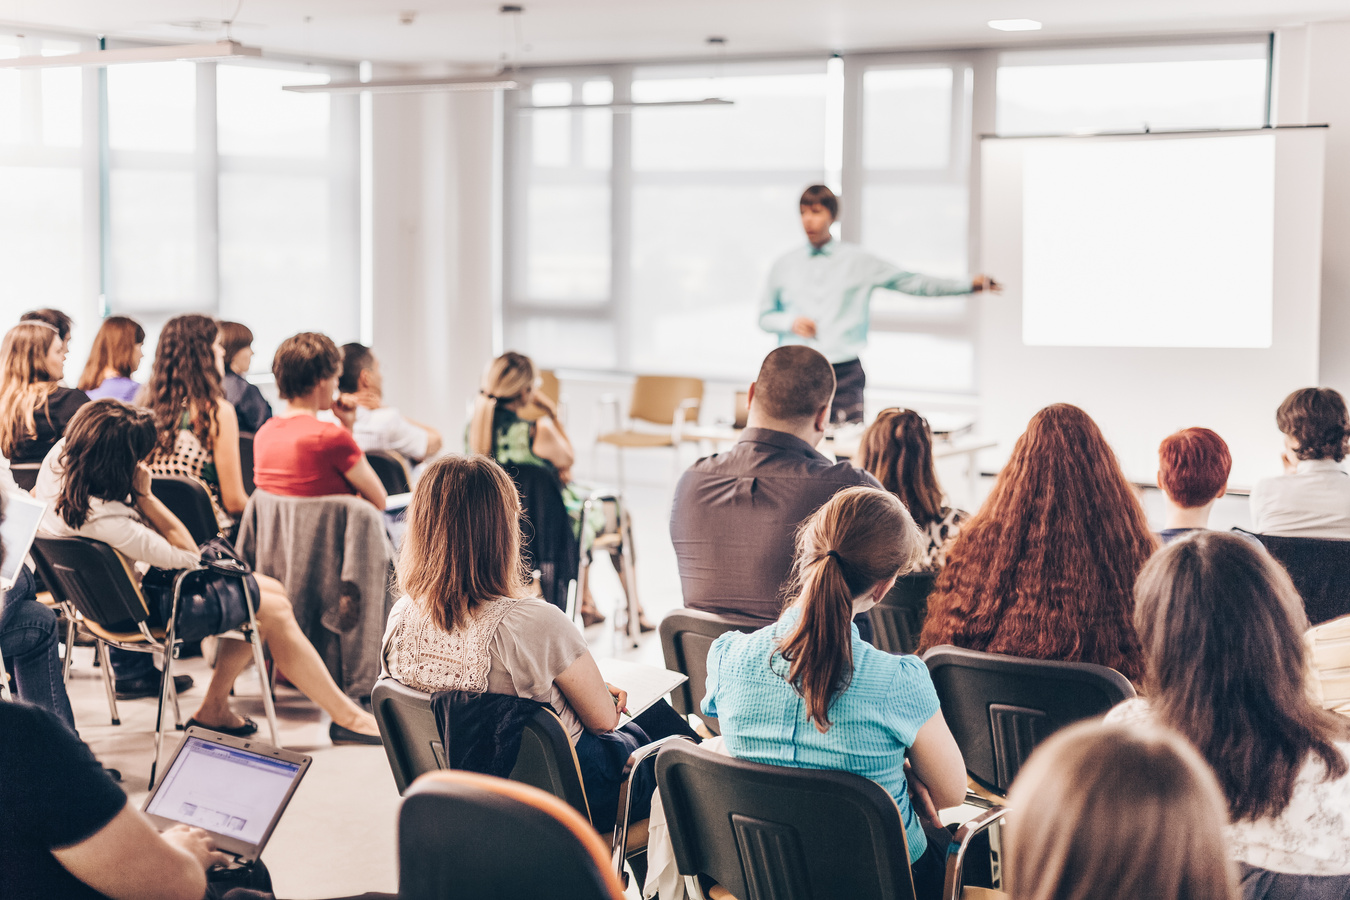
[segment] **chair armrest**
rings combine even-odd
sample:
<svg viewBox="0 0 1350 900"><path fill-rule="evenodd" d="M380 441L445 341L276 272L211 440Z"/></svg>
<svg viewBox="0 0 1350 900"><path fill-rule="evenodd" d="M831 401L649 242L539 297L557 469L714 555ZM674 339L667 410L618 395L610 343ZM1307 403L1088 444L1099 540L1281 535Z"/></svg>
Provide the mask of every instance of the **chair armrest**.
<svg viewBox="0 0 1350 900"><path fill-rule="evenodd" d="M700 405L700 400L693 398L687 398L681 401L674 414L672 426L672 437L677 447L682 443L683 430L687 422L689 411L698 409ZM697 425L696 417L693 424Z"/></svg>
<svg viewBox="0 0 1350 900"><path fill-rule="evenodd" d="M656 753L665 745L673 741L694 741L690 737L683 735L672 735L652 742L635 749L625 763L621 785L618 806L622 818L616 822L613 834L612 864L621 882L627 887L627 879L624 870L628 833L631 822L632 781L640 765L649 759L654 760Z"/></svg>
<svg viewBox="0 0 1350 900"><path fill-rule="evenodd" d="M251 568L236 559L223 558L202 563L196 571L205 570L212 571L222 575L234 577L243 577L253 574Z"/></svg>
<svg viewBox="0 0 1350 900"><path fill-rule="evenodd" d="M598 421L603 421L604 412L607 408L612 410L612 418L613 426L611 431L617 432L622 430L620 400L616 394L608 393L601 395L597 402L599 410ZM601 434L606 433L602 425L597 431Z"/></svg>
<svg viewBox="0 0 1350 900"><path fill-rule="evenodd" d="M998 822L1006 815L1008 808L1003 806L997 806L986 810L960 827L952 838L947 855L942 900L960 900L962 888L963 868L966 855L975 836Z"/></svg>

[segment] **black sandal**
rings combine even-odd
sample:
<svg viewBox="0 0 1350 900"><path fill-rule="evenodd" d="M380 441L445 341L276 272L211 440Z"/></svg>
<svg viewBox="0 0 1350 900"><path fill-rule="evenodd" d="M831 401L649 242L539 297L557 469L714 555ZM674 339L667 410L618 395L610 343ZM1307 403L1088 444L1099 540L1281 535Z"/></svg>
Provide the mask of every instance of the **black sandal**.
<svg viewBox="0 0 1350 900"><path fill-rule="evenodd" d="M188 720L185 727L196 727L235 737L245 737L255 734L258 730L258 725L249 716L241 716L243 725L232 727L207 725L200 722L194 717Z"/></svg>

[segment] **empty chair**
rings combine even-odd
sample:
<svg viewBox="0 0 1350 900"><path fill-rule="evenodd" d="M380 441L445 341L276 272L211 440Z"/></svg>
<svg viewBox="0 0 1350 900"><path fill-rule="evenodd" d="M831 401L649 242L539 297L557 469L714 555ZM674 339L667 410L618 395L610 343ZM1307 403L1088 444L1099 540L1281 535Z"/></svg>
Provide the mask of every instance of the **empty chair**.
<svg viewBox="0 0 1350 900"><path fill-rule="evenodd" d="M174 475L156 475L152 480L152 492L186 527L194 542L200 545L219 535L219 527L208 490L202 483L188 476Z"/></svg>
<svg viewBox="0 0 1350 900"><path fill-rule="evenodd" d="M1309 624L1316 625L1334 618L1350 613L1350 541L1299 537L1290 537L1256 534L1255 538L1261 542L1273 557L1283 565L1303 600Z"/></svg>
<svg viewBox="0 0 1350 900"><path fill-rule="evenodd" d="M564 897L570 900L623 900L623 885L609 867L608 850L584 817L559 799L527 785L473 773L447 771L424 775L409 789L399 813L400 900L444 900L452 897L533 900L540 897Z"/></svg>
<svg viewBox="0 0 1350 900"><path fill-rule="evenodd" d="M657 778L676 865L694 897L705 897L709 879L740 900L906 900L914 897L904 825L892 796L875 782L854 773L762 765L729 757L683 742L665 745L657 756Z"/></svg>
<svg viewBox="0 0 1350 900"><path fill-rule="evenodd" d="M1057 730L1076 721L1102 715L1117 704L1137 695L1131 683L1116 670L1094 664L1037 660L981 652L945 645L932 648L923 657L932 678L944 716L962 753L970 777L983 788L1003 797L1024 762L1040 742Z"/></svg>
<svg viewBox="0 0 1350 900"><path fill-rule="evenodd" d="M698 610L679 609L670 613L661 621L659 629L666 668L686 675L689 680L671 692L671 706L682 715L697 714L712 734L720 734L717 717L701 714L700 705L706 693L708 650L719 635L731 631L752 632L763 626L747 621L737 620Z"/></svg>
<svg viewBox="0 0 1350 900"><path fill-rule="evenodd" d="M927 610L927 598L936 580L936 573L921 572L908 574L898 578L894 587L869 613L873 629L872 643L879 649L895 654L915 653Z"/></svg>
<svg viewBox="0 0 1350 900"><path fill-rule="evenodd" d="M618 479L622 487L624 482L623 453L625 449L657 448L666 447L673 449L675 467L678 472L680 444L685 440L684 426L697 424L704 390L703 379L675 376L637 375L629 403L627 426L621 422L618 398L610 396L602 399L601 404L612 408L613 430L600 435L596 441L616 447ZM649 427L644 429L635 427L639 422Z"/></svg>
<svg viewBox="0 0 1350 900"><path fill-rule="evenodd" d="M400 454L394 451L374 450L366 452L366 457L385 490L389 495L408 493L411 489L411 472L407 462Z"/></svg>

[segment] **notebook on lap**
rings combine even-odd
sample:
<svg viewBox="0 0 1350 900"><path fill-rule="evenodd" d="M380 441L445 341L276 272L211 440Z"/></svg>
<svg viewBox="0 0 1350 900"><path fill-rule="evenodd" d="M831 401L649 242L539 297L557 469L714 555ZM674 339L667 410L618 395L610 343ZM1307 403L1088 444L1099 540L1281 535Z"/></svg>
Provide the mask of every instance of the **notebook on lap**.
<svg viewBox="0 0 1350 900"><path fill-rule="evenodd" d="M241 866L256 862L311 762L311 757L244 738L236 738L197 727L191 727L170 763L166 773L148 797L142 809L161 830L180 824L201 828L211 834L219 848Z"/></svg>
<svg viewBox="0 0 1350 900"><path fill-rule="evenodd" d="M40 523L46 511L46 504L37 501L25 496L7 494L4 498L4 515L0 525L0 542L3 546L3 559L0 563L0 591L7 591L13 587L32 545Z"/></svg>

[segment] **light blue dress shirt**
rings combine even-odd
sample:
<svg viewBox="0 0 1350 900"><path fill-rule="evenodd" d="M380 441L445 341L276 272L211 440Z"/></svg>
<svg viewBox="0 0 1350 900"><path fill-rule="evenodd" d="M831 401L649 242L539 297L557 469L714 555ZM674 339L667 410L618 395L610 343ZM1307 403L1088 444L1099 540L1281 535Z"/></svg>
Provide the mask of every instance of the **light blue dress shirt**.
<svg viewBox="0 0 1350 900"><path fill-rule="evenodd" d="M795 623L800 610L792 608L778 622L749 634L728 631L712 643L707 662L707 694L702 703L702 713L718 717L725 745L734 757L764 764L846 771L871 779L887 790L896 801L905 829L911 864L921 857L928 841L909 799L903 764L920 728L939 711L939 702L926 666L916 655L892 656L861 640L856 625L851 626L854 670L850 685L835 698L829 710L830 728L822 734L808 718L804 700L787 681L789 663L776 652L780 641Z"/></svg>
<svg viewBox="0 0 1350 900"><path fill-rule="evenodd" d="M772 267L760 305L759 322L761 329L778 335L780 344L804 344L820 351L833 365L856 360L867 343L870 320L870 295L875 288L885 288L919 296L965 295L974 289L970 280L936 278L904 270L852 244L831 240L818 249L809 243L781 257ZM792 333L793 320L802 315L816 322L817 334L812 340Z"/></svg>

